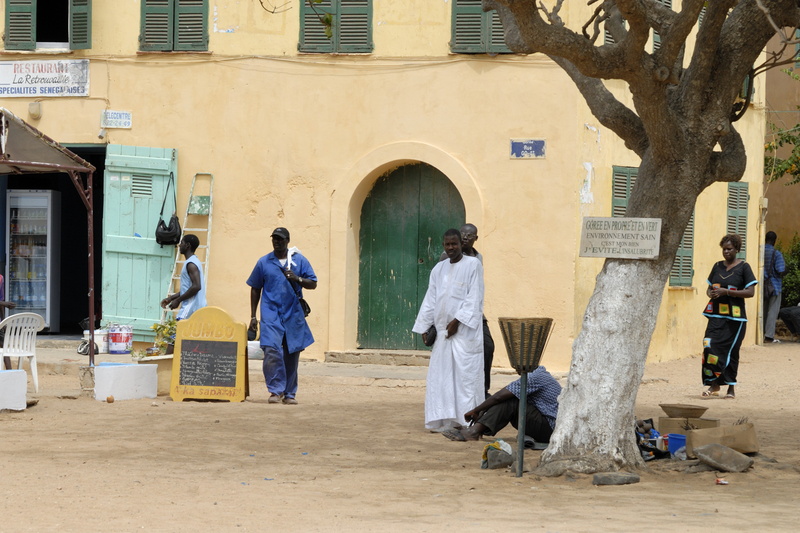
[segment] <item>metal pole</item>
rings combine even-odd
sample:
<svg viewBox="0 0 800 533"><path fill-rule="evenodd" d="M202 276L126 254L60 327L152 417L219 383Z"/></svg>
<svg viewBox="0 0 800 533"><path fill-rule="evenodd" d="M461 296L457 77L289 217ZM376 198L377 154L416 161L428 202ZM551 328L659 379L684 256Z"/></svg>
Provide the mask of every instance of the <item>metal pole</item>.
<svg viewBox="0 0 800 533"><path fill-rule="evenodd" d="M88 272L89 312L89 318L90 322L89 327L89 367L95 367L95 344L94 340L95 320L95 296L94 247L94 235L93 224L94 220L93 201L93 172L89 172L87 176L87 181L86 196L88 201L87 214L87 224L88 264L87 268Z"/></svg>
<svg viewBox="0 0 800 533"><path fill-rule="evenodd" d="M520 378L520 393L518 415L518 428L517 451L517 468L516 477L522 477L523 472L525 435L527 402L527 372L523 371Z"/></svg>

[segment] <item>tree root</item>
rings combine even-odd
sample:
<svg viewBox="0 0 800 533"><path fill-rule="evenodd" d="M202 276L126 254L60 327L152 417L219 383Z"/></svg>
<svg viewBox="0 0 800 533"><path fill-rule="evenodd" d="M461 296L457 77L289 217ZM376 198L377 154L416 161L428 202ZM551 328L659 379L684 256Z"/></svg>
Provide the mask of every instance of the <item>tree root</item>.
<svg viewBox="0 0 800 533"><path fill-rule="evenodd" d="M533 470L533 473L545 477L556 477L564 475L568 473L587 474L591 474L601 472L615 472L621 470L632 471L643 467L643 465L626 465L620 464L608 458L580 456L561 456L557 458L540 465Z"/></svg>

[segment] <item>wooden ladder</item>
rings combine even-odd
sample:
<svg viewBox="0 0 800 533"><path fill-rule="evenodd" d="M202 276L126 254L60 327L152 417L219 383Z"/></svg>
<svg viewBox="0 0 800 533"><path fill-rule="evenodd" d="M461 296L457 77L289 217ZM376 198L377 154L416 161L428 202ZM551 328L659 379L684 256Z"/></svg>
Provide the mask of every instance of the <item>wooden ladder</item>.
<svg viewBox="0 0 800 533"><path fill-rule="evenodd" d="M193 177L185 214L183 219L181 239L186 234L194 234L198 237L200 244L195 253L202 266L203 272L203 286L207 287L210 254L213 202L213 175L209 173L196 173ZM180 275L185 262L178 246L176 252L172 273L165 296L172 294L180 290ZM168 313L174 312L167 308L163 308L161 314L161 324L165 323Z"/></svg>

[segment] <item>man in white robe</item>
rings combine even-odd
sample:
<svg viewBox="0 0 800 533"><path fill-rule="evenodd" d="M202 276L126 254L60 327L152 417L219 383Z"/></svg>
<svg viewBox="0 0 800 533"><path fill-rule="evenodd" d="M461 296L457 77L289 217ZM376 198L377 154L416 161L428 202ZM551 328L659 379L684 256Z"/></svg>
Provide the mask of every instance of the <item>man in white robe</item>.
<svg viewBox="0 0 800 533"><path fill-rule="evenodd" d="M451 228L445 233L443 244L449 260L439 262L431 272L429 285L412 331L423 334L423 341L431 325L435 326L437 333L430 358L427 380L425 407L425 427L431 430L441 431L465 424L464 414L483 401L485 397L483 378L483 329L482 325L484 288L482 263L476 258L463 255L460 231Z"/></svg>

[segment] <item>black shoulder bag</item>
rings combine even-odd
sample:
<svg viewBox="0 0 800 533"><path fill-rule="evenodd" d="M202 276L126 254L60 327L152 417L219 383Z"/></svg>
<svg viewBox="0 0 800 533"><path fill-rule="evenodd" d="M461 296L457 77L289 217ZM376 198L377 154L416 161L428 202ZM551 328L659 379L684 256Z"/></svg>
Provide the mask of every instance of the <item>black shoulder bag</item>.
<svg viewBox="0 0 800 533"><path fill-rule="evenodd" d="M311 310L310 306L305 299L300 296L300 290L294 287L294 282L291 282L305 317L306 317L310 314Z"/></svg>
<svg viewBox="0 0 800 533"><path fill-rule="evenodd" d="M170 186L172 185L175 196L175 205L177 210L176 188L174 184L174 176L171 171L165 194L158 222L155 232L155 238L157 243L162 247L165 245L177 245L180 241L182 232L178 218L173 212L168 225L163 221L163 213Z"/></svg>

